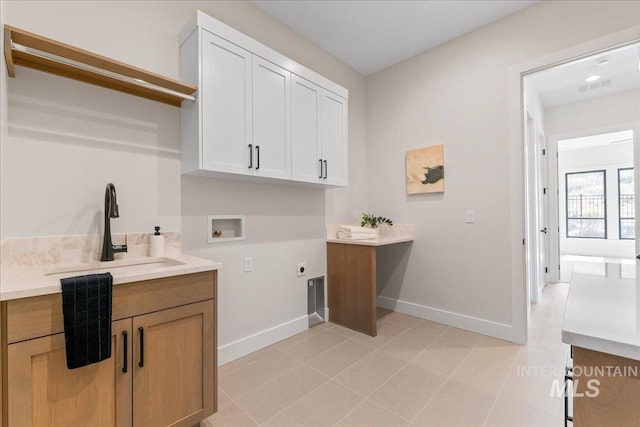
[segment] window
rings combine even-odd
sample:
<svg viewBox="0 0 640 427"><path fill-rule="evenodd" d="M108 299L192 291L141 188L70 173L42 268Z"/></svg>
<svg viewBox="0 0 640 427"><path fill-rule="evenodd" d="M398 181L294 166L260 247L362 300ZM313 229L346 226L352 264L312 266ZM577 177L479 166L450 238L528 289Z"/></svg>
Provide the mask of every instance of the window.
<svg viewBox="0 0 640 427"><path fill-rule="evenodd" d="M607 238L606 197L606 171L602 170L590 171L565 174L566 202L566 234L568 238Z"/></svg>
<svg viewBox="0 0 640 427"><path fill-rule="evenodd" d="M635 233L634 227L635 223L634 185L634 175L633 168L622 168L618 170L618 192L619 214L619 239L634 239Z"/></svg>

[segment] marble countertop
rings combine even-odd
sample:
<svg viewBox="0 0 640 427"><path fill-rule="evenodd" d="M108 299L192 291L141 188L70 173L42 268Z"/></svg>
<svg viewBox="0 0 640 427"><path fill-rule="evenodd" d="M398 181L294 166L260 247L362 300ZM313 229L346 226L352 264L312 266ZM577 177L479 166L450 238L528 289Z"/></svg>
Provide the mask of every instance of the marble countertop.
<svg viewBox="0 0 640 427"><path fill-rule="evenodd" d="M0 276L0 301L51 294L61 292L60 278L71 277L87 274L106 272L112 272L114 285L214 270L222 269L221 263L181 253L172 253L164 257L145 257L117 259L110 262L96 262L77 264L60 264L41 266L7 265L3 266Z"/></svg>
<svg viewBox="0 0 640 427"><path fill-rule="evenodd" d="M566 305L561 333L562 342L576 346L640 361L640 283L638 283L636 270L640 269L640 261L628 261L634 264L604 263L597 268L584 269L585 273L573 273Z"/></svg>
<svg viewBox="0 0 640 427"><path fill-rule="evenodd" d="M392 227L380 230L380 234L377 238L371 239L337 239L337 229L339 225L335 224L333 225L327 225L327 243L332 243L369 246L380 246L406 242L410 242L415 240L415 234L413 224L397 224Z"/></svg>

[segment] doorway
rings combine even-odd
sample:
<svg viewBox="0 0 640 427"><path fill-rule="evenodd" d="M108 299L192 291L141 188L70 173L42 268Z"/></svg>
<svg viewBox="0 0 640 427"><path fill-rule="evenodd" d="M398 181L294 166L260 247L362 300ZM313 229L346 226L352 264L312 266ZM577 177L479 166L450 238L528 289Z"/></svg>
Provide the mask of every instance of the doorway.
<svg viewBox="0 0 640 427"><path fill-rule="evenodd" d="M557 183L559 204L558 215L558 246L553 248L559 255L559 281L570 282L574 261L631 260L635 255L635 230L634 141L636 137L634 129L620 129L622 130L566 139L557 140L558 160L558 174L554 177Z"/></svg>
<svg viewBox="0 0 640 427"><path fill-rule="evenodd" d="M562 281L570 282L571 257L590 256L633 259L640 251L638 239L637 199L639 162L638 131L640 127L640 77L639 68L640 44L635 43L603 51L572 61L523 74L523 118L525 213L525 266L527 315L547 284Z"/></svg>

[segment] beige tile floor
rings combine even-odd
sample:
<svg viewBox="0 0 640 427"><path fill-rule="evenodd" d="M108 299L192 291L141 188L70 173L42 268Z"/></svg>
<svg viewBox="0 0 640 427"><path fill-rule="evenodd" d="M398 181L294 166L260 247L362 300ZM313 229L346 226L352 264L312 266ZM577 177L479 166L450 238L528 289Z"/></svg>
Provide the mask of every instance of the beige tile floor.
<svg viewBox="0 0 640 427"><path fill-rule="evenodd" d="M219 368L219 412L203 422L203 426L424 426L562 426L563 402L562 397L549 397L554 380L559 379L570 348L560 342L560 330L568 284L554 284L547 287L540 302L532 310L528 346L522 346L379 308L378 336L373 338L330 323L323 324L223 366ZM526 374L525 367L540 368Z"/></svg>

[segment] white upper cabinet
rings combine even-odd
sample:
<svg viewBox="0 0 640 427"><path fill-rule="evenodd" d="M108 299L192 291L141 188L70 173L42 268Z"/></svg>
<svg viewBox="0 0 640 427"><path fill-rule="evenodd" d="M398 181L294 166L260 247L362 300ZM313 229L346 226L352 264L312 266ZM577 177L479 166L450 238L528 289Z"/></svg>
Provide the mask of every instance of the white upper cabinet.
<svg viewBox="0 0 640 427"><path fill-rule="evenodd" d="M184 101L181 107L181 168L183 174L234 177L243 176L258 180L280 182L301 182L326 186L346 186L348 158L347 126L348 90L211 17L199 11L179 35L181 79L198 87L196 102Z"/></svg>
<svg viewBox="0 0 640 427"><path fill-rule="evenodd" d="M337 186L347 186L348 176L347 159L348 155L347 136L347 124L348 108L346 100L330 92L323 91L322 100L322 119L321 134L322 146L323 178L326 184Z"/></svg>
<svg viewBox="0 0 640 427"><path fill-rule="evenodd" d="M291 113L290 90L291 73L284 69L259 57L253 56L253 147L255 151L253 168L256 175L265 177L291 179Z"/></svg>
<svg viewBox="0 0 640 427"><path fill-rule="evenodd" d="M299 181L337 186L346 186L348 181L347 154L347 100L300 77L293 75L292 80L292 179Z"/></svg>
<svg viewBox="0 0 640 427"><path fill-rule="evenodd" d="M203 170L243 174L251 173L248 167L249 146L252 142L252 54L210 33L204 32L202 43L202 79L200 87L202 110L202 145L201 150L202 162L201 166ZM215 94L215 96L203 96L202 94Z"/></svg>
<svg viewBox="0 0 640 427"><path fill-rule="evenodd" d="M304 79L294 75L291 82L292 86L291 94L292 104L292 180L314 183L321 183L323 178L322 153L320 135L322 88Z"/></svg>

